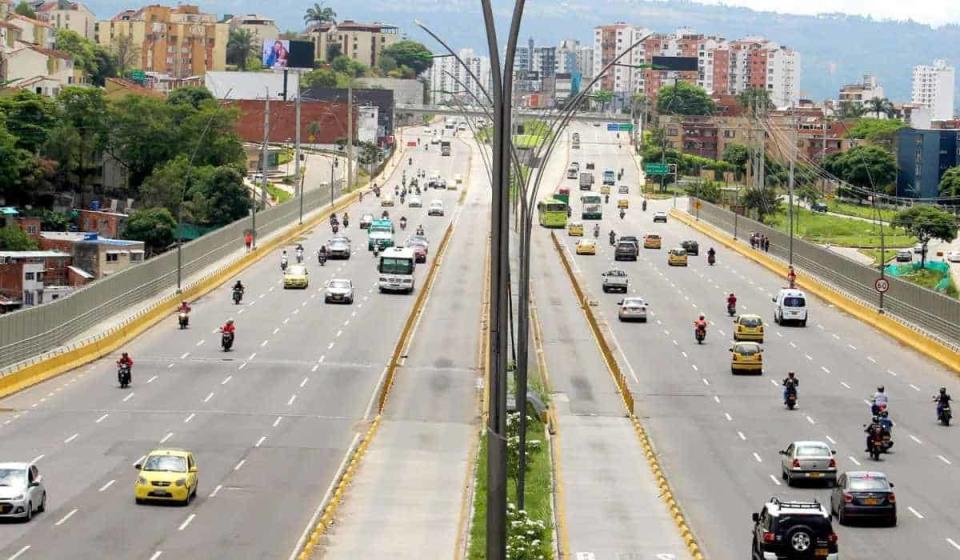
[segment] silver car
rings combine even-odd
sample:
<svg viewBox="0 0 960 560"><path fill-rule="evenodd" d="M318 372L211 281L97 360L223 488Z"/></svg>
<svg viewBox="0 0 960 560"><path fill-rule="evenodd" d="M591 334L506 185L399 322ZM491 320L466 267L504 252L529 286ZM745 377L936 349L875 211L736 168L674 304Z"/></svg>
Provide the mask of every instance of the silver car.
<svg viewBox="0 0 960 560"><path fill-rule="evenodd" d="M349 259L351 254L351 246L349 238L345 237L337 237L329 240L326 245L329 258Z"/></svg>
<svg viewBox="0 0 960 560"><path fill-rule="evenodd" d="M409 195L408 200L408 208L422 208L422 201L420 196L414 195Z"/></svg>
<svg viewBox="0 0 960 560"><path fill-rule="evenodd" d="M622 185L624 184L618 186L618 193L621 194L629 194L629 186L627 185Z"/></svg>
<svg viewBox="0 0 960 560"><path fill-rule="evenodd" d="M25 521L29 521L35 513L45 512L46 492L36 465L25 463L0 463L0 518L19 518Z"/></svg>
<svg viewBox="0 0 960 560"><path fill-rule="evenodd" d="M786 449L780 451L781 458L781 475L790 487L798 480L804 480L825 481L828 486L836 485L837 475L837 467L835 457L836 451L831 449L826 443L818 441L799 441L791 443Z"/></svg>
<svg viewBox="0 0 960 560"><path fill-rule="evenodd" d="M341 303L352 304L354 299L354 293L352 281L348 279L332 279L326 283L325 295L324 297L325 303Z"/></svg>
<svg viewBox="0 0 960 560"><path fill-rule="evenodd" d="M444 206L442 200L433 200L430 204L428 210L428 216L444 216Z"/></svg>
<svg viewBox="0 0 960 560"><path fill-rule="evenodd" d="M643 322L647 322L647 310L648 304L640 297L626 297L620 301L618 313L618 317L620 321L630 321L637 320Z"/></svg>

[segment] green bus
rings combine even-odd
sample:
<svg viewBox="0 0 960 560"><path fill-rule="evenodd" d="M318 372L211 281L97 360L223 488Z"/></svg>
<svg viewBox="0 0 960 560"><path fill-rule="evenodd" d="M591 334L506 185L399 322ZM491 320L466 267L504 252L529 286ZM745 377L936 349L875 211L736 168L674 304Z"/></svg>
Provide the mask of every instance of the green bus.
<svg viewBox="0 0 960 560"><path fill-rule="evenodd" d="M563 201L551 198L538 203L537 207L540 226L548 228L565 228L567 220L567 206Z"/></svg>
<svg viewBox="0 0 960 560"><path fill-rule="evenodd" d="M558 187L553 195L553 199L562 201L566 204L569 204L570 193L570 189L567 187Z"/></svg>
<svg viewBox="0 0 960 560"><path fill-rule="evenodd" d="M597 194L585 194L580 196L581 206L581 218L585 220L598 220L602 219L602 212L603 200L601 195Z"/></svg>

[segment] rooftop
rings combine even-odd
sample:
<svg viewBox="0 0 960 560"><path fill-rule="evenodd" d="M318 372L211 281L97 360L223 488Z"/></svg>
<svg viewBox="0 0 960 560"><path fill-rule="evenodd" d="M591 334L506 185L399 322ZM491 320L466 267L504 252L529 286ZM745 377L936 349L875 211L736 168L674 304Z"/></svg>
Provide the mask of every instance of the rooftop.
<svg viewBox="0 0 960 560"><path fill-rule="evenodd" d="M70 254L57 251L0 251L0 258L11 258L15 259L26 258L44 258L71 257Z"/></svg>
<svg viewBox="0 0 960 560"><path fill-rule="evenodd" d="M47 231L41 231L41 237L50 240L68 241L77 243L82 242L116 246L127 246L141 244L141 241L116 239L101 237L97 232L69 232Z"/></svg>

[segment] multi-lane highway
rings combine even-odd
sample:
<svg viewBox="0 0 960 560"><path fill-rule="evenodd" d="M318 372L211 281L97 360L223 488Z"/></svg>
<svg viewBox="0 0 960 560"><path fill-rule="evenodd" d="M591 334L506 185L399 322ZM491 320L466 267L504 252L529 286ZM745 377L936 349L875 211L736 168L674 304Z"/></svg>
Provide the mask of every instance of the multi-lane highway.
<svg viewBox="0 0 960 560"><path fill-rule="evenodd" d="M558 232L593 298L599 300L598 312L609 326L637 400L636 411L650 429L668 475L709 558L732 559L749 555L751 515L772 496L815 498L829 504L829 490L821 488L788 488L780 479L780 450L795 440L822 440L836 450L839 470L879 470L887 473L896 485L900 524L895 528L837 527L843 558L960 558L960 516L955 506L960 478L960 443L953 429L937 425L931 396L943 385L952 395L960 394L960 382L943 368L819 300L811 300L807 328L773 325L771 298L786 282L680 223L652 224L652 212L671 208L672 200L652 201L643 213L636 193L638 170L625 149L619 151L613 134L591 126L580 128L582 149L567 152L571 160L595 162L598 176L606 168L626 171L623 182L631 186L631 207L622 221L616 214L614 194L604 208L598 256L574 256L575 239ZM725 297L734 291L740 313L759 313L767 323L763 376L731 376L730 369L731 320L726 316ZM874 463L864 451L863 424L871 419L866 399L882 384L890 395L891 416L895 422L893 452ZM628 272L631 293L644 297L652 309L648 323L619 323L617 317L618 294L602 294L600 274L614 267ZM614 262L607 235L612 228L620 235L658 233L664 238L662 250L641 250L638 262ZM667 250L688 239L699 241L701 253L686 268L667 266ZM780 381L792 369L800 376L799 409L790 412L782 405ZM564 161L554 161L544 184L570 186L575 217L580 209L575 181L563 179ZM711 322L705 345L696 344L691 323L703 312ZM717 266L708 267L705 254L712 245L717 251ZM550 250L544 230L539 231L537 250ZM585 221L588 237L595 222Z"/></svg>
<svg viewBox="0 0 960 560"><path fill-rule="evenodd" d="M278 254L268 255L240 275L247 292L240 306L231 304L229 283L193 303L190 328L178 331L174 315L126 346L135 361L132 388L119 389L112 358L99 361L12 396L0 403L0 455L4 461L35 461L48 491L47 511L29 523L0 525L0 556L23 558L278 558L288 556L328 488L352 441L362 432L381 376L415 298L410 296L377 293L376 261L366 249L366 233L356 228L362 213L380 214L379 200L371 195L349 209L353 254L349 260L330 260L321 269L314 254L331 235L329 225L320 225L303 237L311 283L307 290L283 290ZM161 447L185 448L197 454L200 484L197 499L187 507L139 506L133 502L134 465L148 451ZM423 194L424 209L389 208L394 220L404 214L410 223L406 232L396 231L400 243L421 223L435 250L456 206L459 192L432 190ZM455 157L440 157L439 150L409 149L414 165L404 163L386 185L399 184L401 170L438 170L449 179L462 170L467 148L454 142ZM322 284L330 278L351 278L356 288L354 305L324 305ZM236 345L230 354L220 351L217 329L229 316L237 321ZM432 199L442 199L448 212L442 217L426 217L426 208ZM419 266L416 272L421 282L427 267Z"/></svg>

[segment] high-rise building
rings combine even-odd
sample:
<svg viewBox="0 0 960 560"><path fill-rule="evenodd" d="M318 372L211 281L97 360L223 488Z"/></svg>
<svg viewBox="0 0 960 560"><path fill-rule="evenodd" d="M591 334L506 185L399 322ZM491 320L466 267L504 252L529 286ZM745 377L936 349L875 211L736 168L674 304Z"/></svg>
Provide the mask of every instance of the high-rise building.
<svg viewBox="0 0 960 560"><path fill-rule="evenodd" d="M594 51L592 46L587 46L581 45L577 50L576 62L578 72L585 78L591 79L594 75Z"/></svg>
<svg viewBox="0 0 960 560"><path fill-rule="evenodd" d="M176 7L153 5L138 9L125 10L109 20L99 21L95 24L94 41L105 47L128 49L128 57L135 60L131 67L146 71L169 75L175 78L203 75L207 70L224 70L226 63L226 48L229 36L229 24L218 22L213 14L200 13L198 6L184 4Z"/></svg>
<svg viewBox="0 0 960 560"><path fill-rule="evenodd" d="M225 18L230 27L231 32L235 29L243 29L251 33L254 40L254 44L258 46L258 51L264 41L279 38L280 31L274 20L266 16L254 14L248 14L246 15L237 15L229 18Z"/></svg>
<svg viewBox="0 0 960 560"><path fill-rule="evenodd" d="M532 69L540 78L551 77L556 73L557 57L557 47L537 47L533 49L533 55L531 63Z"/></svg>
<svg viewBox="0 0 960 560"><path fill-rule="evenodd" d="M452 56L436 58L428 73L431 87L430 97L434 103L444 103L450 101L455 97L462 103L466 105L476 105L478 100L486 104L486 99L482 89L490 93L492 88L491 79L490 63L488 57L476 56L472 49L463 49L458 52L458 56L462 59L467 68L462 65ZM470 76L470 72L478 79L480 84Z"/></svg>
<svg viewBox="0 0 960 560"><path fill-rule="evenodd" d="M594 88L612 92L614 96L614 106L622 105L635 93L643 91L643 70L636 67L644 61L646 49L646 39L652 35L648 30L621 22L615 24L596 27L594 31L593 64L592 77L598 76L603 68L615 60L619 61L605 73ZM625 52L641 40L645 40L627 53Z"/></svg>
<svg viewBox="0 0 960 560"><path fill-rule="evenodd" d="M566 39L561 41L556 49L555 56L556 63L555 66L555 73L560 73L571 74L579 72L577 57L580 46L579 41L572 39Z"/></svg>
<svg viewBox="0 0 960 560"><path fill-rule="evenodd" d="M348 20L337 23L324 23L314 26L307 31L315 47L315 58L319 61L328 61L335 50L351 59L370 67L376 67L379 62L381 51L399 40L399 30L397 26L379 23L366 24Z"/></svg>
<svg viewBox="0 0 960 560"><path fill-rule="evenodd" d="M915 66L913 70L912 97L912 102L929 108L931 120L939 121L952 119L954 114L955 84L955 69L943 60L936 60L932 66L922 65Z"/></svg>
<svg viewBox="0 0 960 560"><path fill-rule="evenodd" d="M885 96L883 87L879 83L876 77L869 74L865 74L860 83L844 85L840 88L838 100L840 104L848 104L858 108L863 107L865 102L875 98L883 99Z"/></svg>

